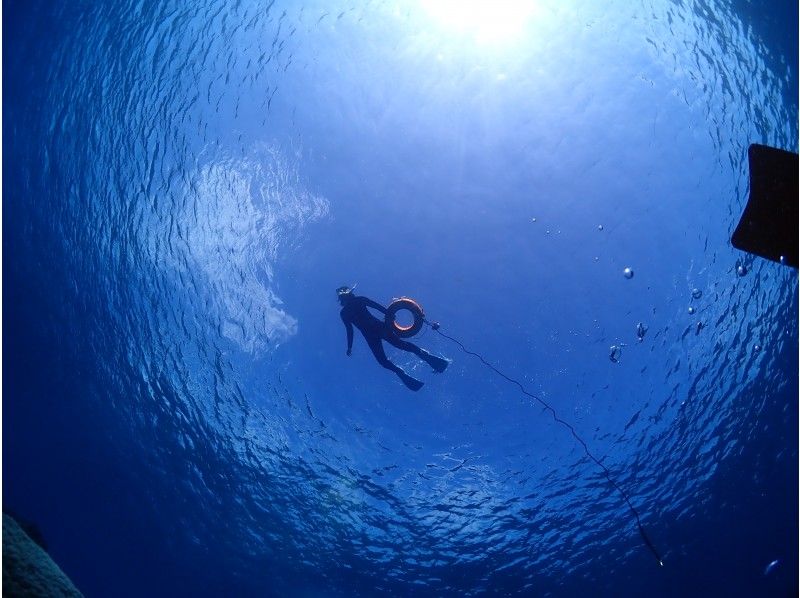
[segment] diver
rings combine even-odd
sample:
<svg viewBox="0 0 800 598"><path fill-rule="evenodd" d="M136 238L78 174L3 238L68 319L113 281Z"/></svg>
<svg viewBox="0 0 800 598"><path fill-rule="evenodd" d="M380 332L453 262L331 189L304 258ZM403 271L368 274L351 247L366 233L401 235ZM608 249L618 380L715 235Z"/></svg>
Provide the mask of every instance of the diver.
<svg viewBox="0 0 800 598"><path fill-rule="evenodd" d="M379 364L385 368L395 372L404 384L413 391L418 391L424 383L410 376L401 368L390 361L385 354L382 341L386 341L391 345L404 351L413 353L430 365L437 372L442 372L447 368L449 361L443 358L433 355L414 344L402 339L383 321L377 318L368 311L368 306L386 315L387 309L376 302L364 297L355 295L351 287L344 286L337 289L338 298L342 306L340 314L346 328L347 336L347 355L351 356L353 339L353 325L359 329Z"/></svg>

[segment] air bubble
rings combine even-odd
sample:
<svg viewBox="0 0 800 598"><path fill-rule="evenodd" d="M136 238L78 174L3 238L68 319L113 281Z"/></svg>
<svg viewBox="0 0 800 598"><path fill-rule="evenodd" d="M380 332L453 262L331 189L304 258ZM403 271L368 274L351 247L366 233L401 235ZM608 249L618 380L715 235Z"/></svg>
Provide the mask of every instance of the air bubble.
<svg viewBox="0 0 800 598"><path fill-rule="evenodd" d="M748 271L747 267L744 265L739 265L737 268L737 272L738 276L742 277L746 275Z"/></svg>
<svg viewBox="0 0 800 598"><path fill-rule="evenodd" d="M612 345L609 350L609 359L614 363L618 363L620 359L622 350L621 346L617 345Z"/></svg>
<svg viewBox="0 0 800 598"><path fill-rule="evenodd" d="M633 270L629 267L626 267L623 271L623 276L624 274L625 278L629 279L633 278L634 274Z"/></svg>
<svg viewBox="0 0 800 598"><path fill-rule="evenodd" d="M702 297L702 291L698 288L693 288L691 294L694 299L698 299Z"/></svg>

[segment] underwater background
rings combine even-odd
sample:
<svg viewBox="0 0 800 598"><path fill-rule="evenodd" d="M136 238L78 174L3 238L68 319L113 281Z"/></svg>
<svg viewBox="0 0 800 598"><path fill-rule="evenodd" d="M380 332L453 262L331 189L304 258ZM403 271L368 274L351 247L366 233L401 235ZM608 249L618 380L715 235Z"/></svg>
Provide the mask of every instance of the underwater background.
<svg viewBox="0 0 800 598"><path fill-rule="evenodd" d="M646 0L498 2L337 1L59 2L3 2L3 506L40 527L49 552L86 596L796 596L798 581L798 271L734 250L728 241L748 197L747 145L757 143L798 151L797 4L735 0ZM349 359L335 288L358 282L357 292L385 304L401 294L417 298L432 321L557 409L624 488L665 563L662 568L643 543L627 505L571 435L534 401L429 328L413 341L453 362L444 374L434 374L408 354L386 351L426 386L413 394L377 364L358 333Z"/></svg>

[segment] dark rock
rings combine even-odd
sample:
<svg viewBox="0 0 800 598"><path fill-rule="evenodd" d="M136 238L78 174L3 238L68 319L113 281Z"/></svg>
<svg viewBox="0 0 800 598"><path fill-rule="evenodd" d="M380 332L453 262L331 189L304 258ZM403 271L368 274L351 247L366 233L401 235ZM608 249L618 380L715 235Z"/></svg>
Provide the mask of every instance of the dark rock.
<svg viewBox="0 0 800 598"><path fill-rule="evenodd" d="M21 517L18 513L4 505L3 506L2 512L8 515L16 521L16 522L28 536L47 553L48 549L43 534L36 524Z"/></svg>
<svg viewBox="0 0 800 598"><path fill-rule="evenodd" d="M3 513L2 536L2 544L3 596L15 597L82 597L82 595L46 552L29 537L13 518Z"/></svg>

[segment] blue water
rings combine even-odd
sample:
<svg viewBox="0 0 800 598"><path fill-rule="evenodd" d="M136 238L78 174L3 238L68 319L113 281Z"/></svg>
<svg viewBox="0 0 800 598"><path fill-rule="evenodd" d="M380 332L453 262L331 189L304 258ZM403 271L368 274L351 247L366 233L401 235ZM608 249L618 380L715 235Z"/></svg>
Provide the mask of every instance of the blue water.
<svg viewBox="0 0 800 598"><path fill-rule="evenodd" d="M50 553L86 596L797 596L798 574L798 271L738 252L728 243L749 191L746 147L755 142L798 151L797 6L726 0L536 1L531 12L515 14L502 3L475 21L427 2L5 2L3 15L3 506L40 527ZM451 334L549 403L570 423L630 497L665 564L661 568L641 540L626 504L570 434L536 403L431 330L414 340L454 361L443 375L434 374L406 354L389 355L426 385L414 394L375 362L359 335L348 359L334 289L357 281L359 292L385 304L398 295L412 296ZM622 348L618 364L608 358L612 344ZM637 343L638 322L648 331Z"/></svg>

